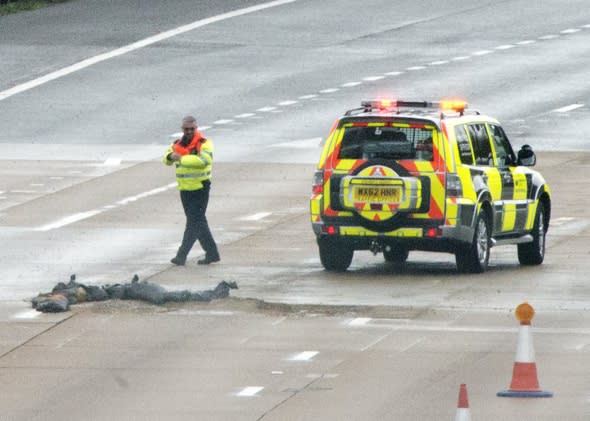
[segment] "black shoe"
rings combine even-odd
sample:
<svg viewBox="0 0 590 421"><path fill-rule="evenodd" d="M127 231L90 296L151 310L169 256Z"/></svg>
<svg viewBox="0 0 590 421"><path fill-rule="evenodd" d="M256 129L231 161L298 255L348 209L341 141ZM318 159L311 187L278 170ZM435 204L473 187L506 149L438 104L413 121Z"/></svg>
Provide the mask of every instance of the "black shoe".
<svg viewBox="0 0 590 421"><path fill-rule="evenodd" d="M186 258L181 258L177 256L173 258L169 261L172 263L179 266L184 266L186 262Z"/></svg>
<svg viewBox="0 0 590 421"><path fill-rule="evenodd" d="M200 265L208 265L208 264L220 261L220 257L219 256L211 257L207 256L203 259L197 261L199 262L196 262Z"/></svg>

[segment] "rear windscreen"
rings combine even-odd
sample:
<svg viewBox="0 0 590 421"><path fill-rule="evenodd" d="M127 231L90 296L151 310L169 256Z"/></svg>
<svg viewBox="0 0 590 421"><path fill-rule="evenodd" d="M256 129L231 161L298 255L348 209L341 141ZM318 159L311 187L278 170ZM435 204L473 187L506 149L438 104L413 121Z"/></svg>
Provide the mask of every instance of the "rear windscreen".
<svg viewBox="0 0 590 421"><path fill-rule="evenodd" d="M434 126L387 123L346 123L342 128L344 132L339 152L338 159L378 159L401 160L407 159L412 160L433 161L433 142Z"/></svg>

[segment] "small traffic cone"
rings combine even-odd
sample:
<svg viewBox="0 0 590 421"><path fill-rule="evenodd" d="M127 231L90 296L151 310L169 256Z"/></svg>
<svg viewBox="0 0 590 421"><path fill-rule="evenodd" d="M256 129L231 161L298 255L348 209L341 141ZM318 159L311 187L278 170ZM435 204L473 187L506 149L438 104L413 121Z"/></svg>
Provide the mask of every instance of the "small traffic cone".
<svg viewBox="0 0 590 421"><path fill-rule="evenodd" d="M466 384L461 384L460 386L458 402L457 410L456 414L455 421L471 421L467 392Z"/></svg>
<svg viewBox="0 0 590 421"><path fill-rule="evenodd" d="M514 364L511 384L509 389L497 392L497 396L502 397L553 397L553 392L540 390L537 374L531 327L531 321L534 315L534 310L532 306L525 302L516 307L515 314L520 323L517 352Z"/></svg>

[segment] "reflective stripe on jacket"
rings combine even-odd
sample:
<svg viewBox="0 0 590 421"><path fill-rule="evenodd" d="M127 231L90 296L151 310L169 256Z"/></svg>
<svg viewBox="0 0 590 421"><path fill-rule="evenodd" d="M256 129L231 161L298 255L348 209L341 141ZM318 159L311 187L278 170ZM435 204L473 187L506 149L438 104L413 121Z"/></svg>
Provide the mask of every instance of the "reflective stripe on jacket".
<svg viewBox="0 0 590 421"><path fill-rule="evenodd" d="M203 138L199 132L195 132L195 136L188 147L177 147L179 140L169 146L163 158L163 162L167 165L175 164L176 168L176 177L179 190L186 190L193 191L203 188L203 181L210 180L211 176L213 155L213 144L210 139ZM169 155L174 152L182 154L180 161L173 162L169 159Z"/></svg>

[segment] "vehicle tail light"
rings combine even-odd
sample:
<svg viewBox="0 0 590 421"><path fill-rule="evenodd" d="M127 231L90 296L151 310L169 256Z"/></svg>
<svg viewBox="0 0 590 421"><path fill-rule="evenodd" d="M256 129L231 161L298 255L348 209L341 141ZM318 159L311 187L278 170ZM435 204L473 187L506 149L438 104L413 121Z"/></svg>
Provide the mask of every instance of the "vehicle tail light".
<svg viewBox="0 0 590 421"><path fill-rule="evenodd" d="M324 225L322 228L323 232L324 232L329 235L335 235L337 230L336 231L336 227L332 225Z"/></svg>
<svg viewBox="0 0 590 421"><path fill-rule="evenodd" d="M439 228L433 228L435 227L426 229L425 234L426 237L431 238L435 238L441 236L442 236L442 230Z"/></svg>
<svg viewBox="0 0 590 421"><path fill-rule="evenodd" d="M454 197L462 197L462 187L460 177L456 174L448 173L446 176L446 187L447 195Z"/></svg>
<svg viewBox="0 0 590 421"><path fill-rule="evenodd" d="M312 190L313 194L322 194L324 190L324 174L323 170L315 172L314 177L313 175Z"/></svg>

